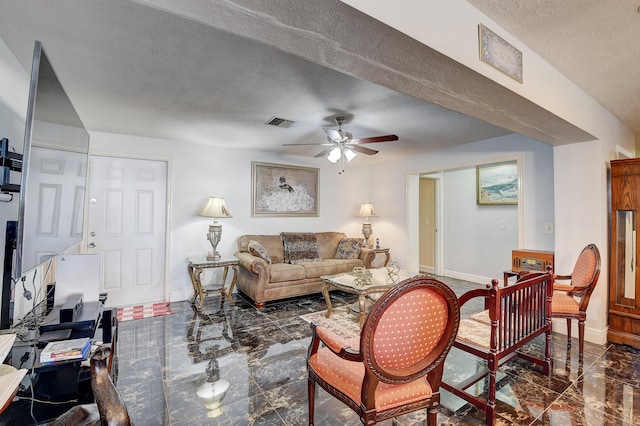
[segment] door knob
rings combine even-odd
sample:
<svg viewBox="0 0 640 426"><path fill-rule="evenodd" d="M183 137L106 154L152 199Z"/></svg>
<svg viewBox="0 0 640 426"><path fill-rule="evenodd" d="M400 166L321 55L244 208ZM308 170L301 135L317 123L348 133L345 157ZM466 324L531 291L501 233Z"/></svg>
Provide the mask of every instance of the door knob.
<svg viewBox="0 0 640 426"><path fill-rule="evenodd" d="M96 246L97 245L93 242L92 242L88 244L89 248L95 248Z"/></svg>

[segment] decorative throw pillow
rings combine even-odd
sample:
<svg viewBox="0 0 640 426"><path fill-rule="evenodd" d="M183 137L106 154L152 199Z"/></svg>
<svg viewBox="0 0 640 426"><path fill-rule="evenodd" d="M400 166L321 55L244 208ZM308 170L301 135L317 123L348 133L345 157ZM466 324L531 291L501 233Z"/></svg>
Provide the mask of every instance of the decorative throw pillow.
<svg viewBox="0 0 640 426"><path fill-rule="evenodd" d="M284 255L284 262L292 264L311 262L318 261L319 257L318 252L318 245L315 233L290 233L282 232L281 235L283 239Z"/></svg>
<svg viewBox="0 0 640 426"><path fill-rule="evenodd" d="M259 257L266 261L269 264L273 263L268 253L262 244L254 240L250 240L248 244L248 248L250 253L255 256Z"/></svg>
<svg viewBox="0 0 640 426"><path fill-rule="evenodd" d="M355 259L359 258L361 246L360 240L352 238L350 239L343 239L339 242L336 254L336 259Z"/></svg>

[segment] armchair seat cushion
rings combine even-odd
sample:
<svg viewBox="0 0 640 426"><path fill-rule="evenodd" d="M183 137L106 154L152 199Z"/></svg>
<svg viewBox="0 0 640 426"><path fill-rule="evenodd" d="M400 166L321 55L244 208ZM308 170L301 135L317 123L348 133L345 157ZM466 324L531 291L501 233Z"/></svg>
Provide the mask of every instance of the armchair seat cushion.
<svg viewBox="0 0 640 426"><path fill-rule="evenodd" d="M558 314L562 313L567 314L576 314L576 315L580 312L580 308L578 302L572 297L562 292L554 291L552 299L552 311L554 314Z"/></svg>
<svg viewBox="0 0 640 426"><path fill-rule="evenodd" d="M344 393L357 404L361 404L361 387L365 372L363 363L345 360L337 356L329 348L322 348L309 359L309 365L316 373L322 377L333 387ZM432 395L431 387L424 377L417 380L397 385L381 382L375 390L375 406L378 411L386 410L424 400ZM358 348L359 337L355 337L355 342L349 346Z"/></svg>

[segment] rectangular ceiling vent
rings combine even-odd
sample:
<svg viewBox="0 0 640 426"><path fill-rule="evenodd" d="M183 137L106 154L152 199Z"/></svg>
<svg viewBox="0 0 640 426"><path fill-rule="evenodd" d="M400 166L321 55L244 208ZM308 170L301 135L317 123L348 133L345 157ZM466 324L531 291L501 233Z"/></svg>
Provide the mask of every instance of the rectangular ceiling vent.
<svg viewBox="0 0 640 426"><path fill-rule="evenodd" d="M294 125L294 121L276 117L275 116L271 118L265 123L265 124L283 128L289 128L293 123Z"/></svg>

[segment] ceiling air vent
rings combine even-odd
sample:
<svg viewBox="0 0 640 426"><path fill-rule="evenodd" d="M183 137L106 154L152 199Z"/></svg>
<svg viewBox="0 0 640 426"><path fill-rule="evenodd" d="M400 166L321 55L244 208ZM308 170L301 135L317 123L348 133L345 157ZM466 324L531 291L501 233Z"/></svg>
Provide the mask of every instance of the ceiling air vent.
<svg viewBox="0 0 640 426"><path fill-rule="evenodd" d="M273 117L268 120L265 124L283 128L289 128L293 123L294 125L294 121L276 117Z"/></svg>

